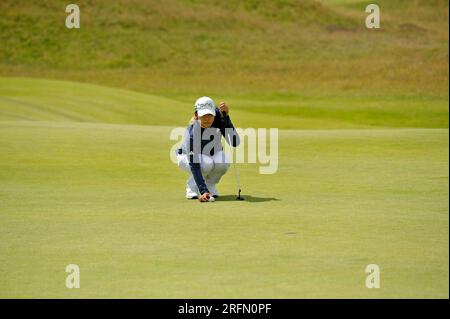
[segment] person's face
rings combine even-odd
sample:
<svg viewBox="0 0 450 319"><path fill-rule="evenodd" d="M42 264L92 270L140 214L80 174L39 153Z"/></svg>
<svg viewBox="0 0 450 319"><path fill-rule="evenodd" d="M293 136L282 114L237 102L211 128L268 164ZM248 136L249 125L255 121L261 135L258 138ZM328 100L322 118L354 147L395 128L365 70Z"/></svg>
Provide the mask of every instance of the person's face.
<svg viewBox="0 0 450 319"><path fill-rule="evenodd" d="M211 126L214 121L215 116L211 114L206 114L201 117L199 117L201 123L201 127L203 128L207 128L211 127Z"/></svg>

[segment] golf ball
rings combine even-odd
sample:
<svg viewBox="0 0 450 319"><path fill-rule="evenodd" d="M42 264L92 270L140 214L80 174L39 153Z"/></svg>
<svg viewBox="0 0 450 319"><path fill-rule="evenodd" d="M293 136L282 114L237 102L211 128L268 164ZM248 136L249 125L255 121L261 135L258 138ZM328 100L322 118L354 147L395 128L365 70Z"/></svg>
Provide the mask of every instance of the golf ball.
<svg viewBox="0 0 450 319"><path fill-rule="evenodd" d="M209 197L209 202L214 202L215 200L216 199L212 196Z"/></svg>

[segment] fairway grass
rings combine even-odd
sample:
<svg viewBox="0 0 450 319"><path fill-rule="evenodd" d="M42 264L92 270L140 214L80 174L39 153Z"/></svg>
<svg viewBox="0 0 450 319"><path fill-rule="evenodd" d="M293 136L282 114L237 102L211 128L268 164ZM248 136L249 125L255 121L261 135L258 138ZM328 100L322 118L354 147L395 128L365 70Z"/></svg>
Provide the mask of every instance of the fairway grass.
<svg viewBox="0 0 450 319"><path fill-rule="evenodd" d="M184 185L187 175L169 160L171 127L166 126L14 120L0 122L0 298L43 298L323 298L448 298L448 160L449 129L405 129L279 130L279 169L275 175L258 175L258 164L239 164L244 201L236 201L233 171L225 175L218 188L222 196L214 203L202 204L184 199ZM365 267L373 262L381 267L381 289L365 289ZM65 266L72 263L79 265L81 272L81 289L65 288Z"/></svg>
<svg viewBox="0 0 450 319"><path fill-rule="evenodd" d="M210 96L217 101L225 100L231 106L234 125L241 127L246 127L290 129L381 128L391 127L396 128L448 128L449 122L448 95L356 95L352 94L330 95L310 95L264 92L256 94L223 94ZM169 94L165 97L109 87L76 82L14 77L0 77L0 121L17 120L80 122L174 126L186 126L193 113L193 103L198 96L194 94Z"/></svg>

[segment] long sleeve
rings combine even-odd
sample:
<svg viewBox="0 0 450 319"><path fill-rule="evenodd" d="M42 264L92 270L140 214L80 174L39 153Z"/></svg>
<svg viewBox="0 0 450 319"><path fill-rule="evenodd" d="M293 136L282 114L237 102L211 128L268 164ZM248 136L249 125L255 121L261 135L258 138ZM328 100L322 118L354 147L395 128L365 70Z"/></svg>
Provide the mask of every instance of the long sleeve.
<svg viewBox="0 0 450 319"><path fill-rule="evenodd" d="M221 120L222 125L220 127L221 134L223 135L227 143L232 146L235 147L239 146L240 142L240 138L229 116L227 115L222 117L222 122Z"/></svg>
<svg viewBox="0 0 450 319"><path fill-rule="evenodd" d="M201 194L210 193L207 187L201 171L200 161L201 151L201 146L194 142L195 130L194 126L189 128L189 134L186 136L190 139L187 142L189 147L188 148L188 158L190 169L199 190ZM195 129L200 129L199 127Z"/></svg>
<svg viewBox="0 0 450 319"><path fill-rule="evenodd" d="M193 176L199 190L201 194L208 193L209 193L209 191L207 187L204 179L202 175L201 170L200 163L195 163L191 157L198 156L196 157L200 156L197 154L195 155L189 155L189 165Z"/></svg>

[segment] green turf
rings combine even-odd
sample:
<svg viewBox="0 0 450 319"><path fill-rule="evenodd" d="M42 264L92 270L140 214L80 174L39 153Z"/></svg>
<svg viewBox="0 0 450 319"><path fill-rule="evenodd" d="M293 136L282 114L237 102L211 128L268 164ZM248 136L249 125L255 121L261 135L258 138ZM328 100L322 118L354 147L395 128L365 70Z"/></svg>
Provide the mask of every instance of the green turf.
<svg viewBox="0 0 450 319"><path fill-rule="evenodd" d="M323 129L330 128L418 127L448 128L448 98L429 95L361 95L307 95L271 93L264 92L259 94L235 94L213 95L217 100L224 99L231 105L238 125L248 127L273 127L290 129L307 128ZM194 94L172 94L164 97L80 83L20 78L0 77L0 120L38 120L94 122L118 124L134 124L182 126L188 122L193 112Z"/></svg>
<svg viewBox="0 0 450 319"><path fill-rule="evenodd" d="M290 128L280 130L278 172L273 175L258 175L258 164L239 164L244 202L234 201L235 187L232 171L225 176L219 186L222 198L214 203L201 204L184 199L184 183L187 176L169 160L169 133L191 110L188 103L173 104L167 99L124 91L69 83L14 79L9 87L3 84L0 93L0 182L0 297L83 297L220 298L235 297L246 298L375 297L448 298L448 151L449 133L447 128L368 128L307 130ZM381 290L365 289L365 265L376 262L381 268ZM81 271L81 288L69 290L65 286L65 266L71 263L79 264ZM245 115L258 113L236 110L234 120L246 128ZM154 116L166 126L138 114L153 113L158 103L164 111ZM267 115L263 121L282 128L282 118ZM167 116L178 106L174 121L169 126ZM136 118L148 125L130 124ZM29 85L29 97L20 90ZM6 110L15 113L9 119L4 116ZM44 83L48 91L35 89ZM128 106L120 111L120 103L116 100ZM75 87L77 94L69 94ZM10 108L23 104L23 108Z"/></svg>
<svg viewBox="0 0 450 319"><path fill-rule="evenodd" d="M170 0L165 1L129 0L80 1L81 29L69 30L64 27L66 0L1 0L0 5L0 74L66 79L107 85L153 93L224 94L279 92L307 94L341 93L358 94L418 94L448 96L448 1L436 0L388 0L376 1L381 7L382 30L369 30L365 28L365 7L363 2L350 0L315 1L311 0L230 0L226 1Z"/></svg>
<svg viewBox="0 0 450 319"><path fill-rule="evenodd" d="M0 13L0 298L58 297L279 298L343 297L354 298L448 298L448 262L449 66L448 0L377 0L381 10L381 30L365 29L365 0L164 0L80 1L81 29L69 30L64 27L66 0L1 0ZM218 187L223 196L214 203L201 204L183 199L186 174L169 161L170 129L186 126L193 112L193 101L204 94L229 103L234 124L243 128L279 128L279 169L275 175L258 175L258 165L238 164L245 201L236 203L233 171L228 172ZM381 289L365 289L365 266L371 262L381 266ZM64 267L73 262L81 267L81 289L66 289Z"/></svg>

